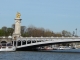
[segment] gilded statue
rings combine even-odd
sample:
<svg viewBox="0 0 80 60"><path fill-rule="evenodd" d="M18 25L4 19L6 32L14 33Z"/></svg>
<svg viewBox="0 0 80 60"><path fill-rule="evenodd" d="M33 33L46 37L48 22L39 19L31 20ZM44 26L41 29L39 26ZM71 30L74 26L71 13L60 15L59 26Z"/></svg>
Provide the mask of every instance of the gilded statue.
<svg viewBox="0 0 80 60"><path fill-rule="evenodd" d="M20 18L21 14L18 12L17 11L16 18Z"/></svg>

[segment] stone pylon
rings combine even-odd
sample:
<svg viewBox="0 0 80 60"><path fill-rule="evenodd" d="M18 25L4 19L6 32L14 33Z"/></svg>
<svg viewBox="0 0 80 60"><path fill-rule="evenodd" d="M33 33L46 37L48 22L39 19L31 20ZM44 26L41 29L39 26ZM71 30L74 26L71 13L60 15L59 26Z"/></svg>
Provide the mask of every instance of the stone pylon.
<svg viewBox="0 0 80 60"><path fill-rule="evenodd" d="M23 20L19 17L21 16L20 13L18 13L16 14L15 23L15 30L14 28L13 38L17 38L21 36L21 26L20 23L21 25L21 20Z"/></svg>

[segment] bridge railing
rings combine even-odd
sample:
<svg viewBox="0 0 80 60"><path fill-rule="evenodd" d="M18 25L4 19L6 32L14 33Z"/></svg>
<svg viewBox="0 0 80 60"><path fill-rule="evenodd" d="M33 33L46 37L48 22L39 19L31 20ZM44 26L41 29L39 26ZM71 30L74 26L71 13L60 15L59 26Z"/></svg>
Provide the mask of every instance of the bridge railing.
<svg viewBox="0 0 80 60"><path fill-rule="evenodd" d="M80 39L80 37L23 37L19 38L16 40L20 39L25 40L31 39L32 40L37 39L41 40L39 39Z"/></svg>

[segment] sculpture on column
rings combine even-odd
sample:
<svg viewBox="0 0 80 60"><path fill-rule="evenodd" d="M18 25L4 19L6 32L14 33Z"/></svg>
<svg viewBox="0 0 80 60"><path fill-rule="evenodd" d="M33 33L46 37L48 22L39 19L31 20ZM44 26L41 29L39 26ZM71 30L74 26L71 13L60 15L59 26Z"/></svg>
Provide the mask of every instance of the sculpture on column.
<svg viewBox="0 0 80 60"><path fill-rule="evenodd" d="M20 18L21 14L18 12L17 11L16 18Z"/></svg>

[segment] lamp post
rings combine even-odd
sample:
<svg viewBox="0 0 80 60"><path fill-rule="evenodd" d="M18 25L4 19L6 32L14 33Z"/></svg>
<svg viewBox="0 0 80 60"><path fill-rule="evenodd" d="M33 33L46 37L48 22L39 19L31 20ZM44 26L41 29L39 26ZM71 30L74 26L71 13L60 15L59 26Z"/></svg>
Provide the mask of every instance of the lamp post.
<svg viewBox="0 0 80 60"><path fill-rule="evenodd" d="M75 33L73 30L73 37Z"/></svg>
<svg viewBox="0 0 80 60"><path fill-rule="evenodd" d="M77 35L77 28L75 29L76 31L76 37Z"/></svg>

